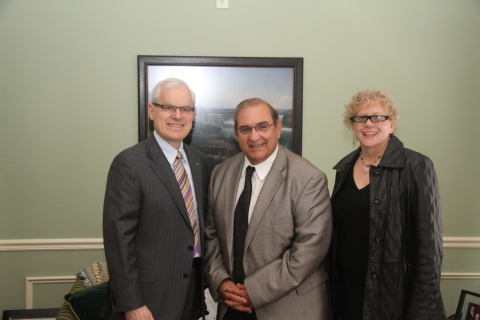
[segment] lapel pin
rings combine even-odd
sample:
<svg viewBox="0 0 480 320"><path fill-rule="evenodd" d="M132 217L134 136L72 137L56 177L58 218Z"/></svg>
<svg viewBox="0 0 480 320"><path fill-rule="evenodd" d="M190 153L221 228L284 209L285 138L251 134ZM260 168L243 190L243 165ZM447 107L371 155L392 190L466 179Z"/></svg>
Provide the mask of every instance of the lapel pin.
<svg viewBox="0 0 480 320"><path fill-rule="evenodd" d="M196 162L196 165L199 166L199 164L200 163Z"/></svg>

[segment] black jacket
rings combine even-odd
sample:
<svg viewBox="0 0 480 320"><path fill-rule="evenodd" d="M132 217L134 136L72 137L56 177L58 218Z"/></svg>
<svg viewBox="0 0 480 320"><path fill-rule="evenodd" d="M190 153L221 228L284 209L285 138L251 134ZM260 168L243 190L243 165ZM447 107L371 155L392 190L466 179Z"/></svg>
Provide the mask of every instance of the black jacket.
<svg viewBox="0 0 480 320"><path fill-rule="evenodd" d="M382 159L376 168L373 164L370 169L370 213L369 236L369 252L363 314L363 320L399 320L410 319L433 320L446 319L444 307L439 286L443 253L441 208L438 183L433 163L428 157L403 147L403 143L392 134L390 141ZM333 200L359 156L360 148L345 157L334 167L337 171L334 189L332 195Z"/></svg>

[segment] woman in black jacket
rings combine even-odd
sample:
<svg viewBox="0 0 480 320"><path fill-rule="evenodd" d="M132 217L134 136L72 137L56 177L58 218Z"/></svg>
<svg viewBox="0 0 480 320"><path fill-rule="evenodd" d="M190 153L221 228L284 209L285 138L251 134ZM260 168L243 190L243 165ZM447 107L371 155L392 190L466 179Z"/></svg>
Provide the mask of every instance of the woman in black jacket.
<svg viewBox="0 0 480 320"><path fill-rule="evenodd" d="M337 171L332 200L334 227L333 255L335 307L335 319L401 320L405 319L440 320L446 317L439 287L442 257L442 225L441 208L437 177L432 161L426 156L403 147L403 143L393 135L398 112L396 106L386 92L367 90L354 95L344 114L344 124L351 129L355 139L359 141L360 147L345 157L334 167Z"/></svg>

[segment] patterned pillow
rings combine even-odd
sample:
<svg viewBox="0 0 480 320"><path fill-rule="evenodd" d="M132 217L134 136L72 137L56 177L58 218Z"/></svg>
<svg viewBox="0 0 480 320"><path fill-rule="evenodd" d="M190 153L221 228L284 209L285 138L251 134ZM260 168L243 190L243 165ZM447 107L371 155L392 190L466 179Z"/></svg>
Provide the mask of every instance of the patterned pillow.
<svg viewBox="0 0 480 320"><path fill-rule="evenodd" d="M64 302L57 316L56 320L76 320L75 316L71 310L69 305L65 302ZM77 278L71 289L69 293L73 293L77 291L81 290L85 288L82 283L83 283L83 279L81 279Z"/></svg>
<svg viewBox="0 0 480 320"><path fill-rule="evenodd" d="M76 274L77 278L71 289L68 293L73 293L80 290L84 289L87 287L105 282L109 280L109 276L106 262L95 262L85 268L81 270ZM77 320L77 318L71 309L68 303L64 301L64 302L57 316L56 320Z"/></svg>
<svg viewBox="0 0 480 320"><path fill-rule="evenodd" d="M107 266L106 262L96 262L79 271L76 276L84 280L83 283L84 287L96 285L105 282L109 280L109 275Z"/></svg>
<svg viewBox="0 0 480 320"><path fill-rule="evenodd" d="M98 320L102 319L100 316L107 292L108 288L108 282L103 282L103 283L85 288L86 289L81 290L71 293L66 294L64 298L66 302L75 316L79 320Z"/></svg>

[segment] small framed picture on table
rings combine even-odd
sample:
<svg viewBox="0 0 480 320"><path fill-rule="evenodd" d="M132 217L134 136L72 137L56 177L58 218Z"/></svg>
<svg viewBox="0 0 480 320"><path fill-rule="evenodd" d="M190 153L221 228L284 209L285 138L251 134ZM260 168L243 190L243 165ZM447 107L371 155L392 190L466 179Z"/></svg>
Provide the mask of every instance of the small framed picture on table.
<svg viewBox="0 0 480 320"><path fill-rule="evenodd" d="M455 319L472 320L476 320L480 319L480 294L462 289L457 308L455 316Z"/></svg>

